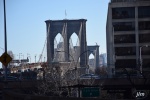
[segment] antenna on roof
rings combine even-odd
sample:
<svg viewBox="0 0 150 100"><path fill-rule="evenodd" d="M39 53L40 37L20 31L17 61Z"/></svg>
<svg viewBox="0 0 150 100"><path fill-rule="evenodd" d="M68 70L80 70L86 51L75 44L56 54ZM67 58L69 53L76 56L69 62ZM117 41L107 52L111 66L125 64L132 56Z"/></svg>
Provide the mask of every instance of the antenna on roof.
<svg viewBox="0 0 150 100"><path fill-rule="evenodd" d="M97 42L96 43L95 41L96 45L98 45Z"/></svg>
<svg viewBox="0 0 150 100"><path fill-rule="evenodd" d="M67 14L65 9L65 19L67 19Z"/></svg>

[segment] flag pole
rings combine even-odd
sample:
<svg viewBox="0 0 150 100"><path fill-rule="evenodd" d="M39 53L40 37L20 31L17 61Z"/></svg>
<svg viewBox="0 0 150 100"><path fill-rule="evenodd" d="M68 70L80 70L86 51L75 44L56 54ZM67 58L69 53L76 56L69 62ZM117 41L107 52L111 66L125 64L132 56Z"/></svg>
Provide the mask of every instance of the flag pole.
<svg viewBox="0 0 150 100"><path fill-rule="evenodd" d="M65 19L67 19L67 14L65 9Z"/></svg>

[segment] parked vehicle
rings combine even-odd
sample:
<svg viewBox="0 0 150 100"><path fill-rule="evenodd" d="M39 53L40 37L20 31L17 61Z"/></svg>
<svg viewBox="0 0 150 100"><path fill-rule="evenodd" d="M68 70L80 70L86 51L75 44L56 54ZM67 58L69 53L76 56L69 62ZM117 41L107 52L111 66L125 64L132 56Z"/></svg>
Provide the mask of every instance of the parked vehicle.
<svg viewBox="0 0 150 100"><path fill-rule="evenodd" d="M84 74L80 76L80 79L100 79L100 76L93 74Z"/></svg>

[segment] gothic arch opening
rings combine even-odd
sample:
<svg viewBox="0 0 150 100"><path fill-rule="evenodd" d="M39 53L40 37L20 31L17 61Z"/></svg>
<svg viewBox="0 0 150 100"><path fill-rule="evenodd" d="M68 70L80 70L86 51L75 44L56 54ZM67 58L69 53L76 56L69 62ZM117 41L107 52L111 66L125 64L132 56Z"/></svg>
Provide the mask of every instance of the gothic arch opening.
<svg viewBox="0 0 150 100"><path fill-rule="evenodd" d="M79 38L75 32L70 36L69 41L69 52L71 56L72 54L73 59L76 61L77 61L79 55L80 49L80 45ZM70 57L69 57L70 61L72 58Z"/></svg>
<svg viewBox="0 0 150 100"><path fill-rule="evenodd" d="M90 73L94 73L95 71L95 57L93 53L92 52L89 56L88 63L89 67L89 71Z"/></svg>
<svg viewBox="0 0 150 100"><path fill-rule="evenodd" d="M54 41L54 60L55 62L59 61L63 61L64 57L64 51L63 53L64 49L64 39L60 33L59 33L55 36Z"/></svg>
<svg viewBox="0 0 150 100"><path fill-rule="evenodd" d="M92 53L89 55L89 59L94 59L95 57L93 53Z"/></svg>

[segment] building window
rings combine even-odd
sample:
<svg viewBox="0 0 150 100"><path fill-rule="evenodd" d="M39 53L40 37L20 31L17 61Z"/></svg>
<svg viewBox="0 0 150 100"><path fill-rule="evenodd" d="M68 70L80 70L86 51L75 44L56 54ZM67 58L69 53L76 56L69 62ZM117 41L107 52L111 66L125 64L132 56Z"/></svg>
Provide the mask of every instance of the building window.
<svg viewBox="0 0 150 100"><path fill-rule="evenodd" d="M126 35L116 35L114 36L114 40L115 44L120 43L135 43L135 35L133 34L128 35L130 34Z"/></svg>
<svg viewBox="0 0 150 100"><path fill-rule="evenodd" d="M143 7L138 7L138 16L139 18L143 18L150 17L150 6L141 6Z"/></svg>
<svg viewBox="0 0 150 100"><path fill-rule="evenodd" d="M112 8L112 19L120 19L131 18L135 18L135 8L133 7L121 7L117 8Z"/></svg>
<svg viewBox="0 0 150 100"><path fill-rule="evenodd" d="M114 31L131 31L135 30L135 23L133 22L114 22L113 25Z"/></svg>
<svg viewBox="0 0 150 100"><path fill-rule="evenodd" d="M130 69L126 71L125 69L121 68L115 68L116 76L118 77L128 77L128 75L136 75L137 74L137 70L136 70L134 66L134 68L133 67L129 68L126 69ZM124 76L122 76L122 75L123 75Z"/></svg>
<svg viewBox="0 0 150 100"><path fill-rule="evenodd" d="M145 43L150 42L150 34L140 34L139 37L139 42L141 43Z"/></svg>
<svg viewBox="0 0 150 100"><path fill-rule="evenodd" d="M135 55L136 53L136 48L134 47L115 47L115 55L118 56L122 56Z"/></svg>
<svg viewBox="0 0 150 100"><path fill-rule="evenodd" d="M142 59L142 63L143 61L142 66L143 70L145 68L150 68L150 59Z"/></svg>
<svg viewBox="0 0 150 100"><path fill-rule="evenodd" d="M150 55L150 47L144 47L146 46L142 47L141 51L141 55ZM139 48L140 48L140 47L139 46ZM140 52L140 51L139 50L139 52Z"/></svg>
<svg viewBox="0 0 150 100"><path fill-rule="evenodd" d="M118 59L120 60L116 60L115 65L116 68L135 68L136 66L136 60L134 59Z"/></svg>
<svg viewBox="0 0 150 100"><path fill-rule="evenodd" d="M140 21L139 24L139 30L150 30L150 21Z"/></svg>

